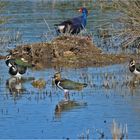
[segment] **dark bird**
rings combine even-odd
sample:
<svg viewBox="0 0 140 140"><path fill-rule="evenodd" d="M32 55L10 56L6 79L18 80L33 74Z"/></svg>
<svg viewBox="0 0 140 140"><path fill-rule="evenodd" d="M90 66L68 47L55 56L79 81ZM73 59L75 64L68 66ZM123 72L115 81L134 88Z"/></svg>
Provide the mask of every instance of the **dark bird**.
<svg viewBox="0 0 140 140"><path fill-rule="evenodd" d="M9 68L9 74L16 77L21 78L21 74L22 75L26 73L27 67L31 67L31 63L30 65L24 58L19 59L15 59L10 56L12 55L8 55L6 58L5 64L6 62L6 64Z"/></svg>
<svg viewBox="0 0 140 140"><path fill-rule="evenodd" d="M71 19L69 19L60 23L61 24L55 24L56 27L57 25L57 32L60 33L64 33L77 34L82 30L85 28L87 22L88 10L85 8L80 8L79 11L80 13L81 11L82 15L77 17L75 17Z"/></svg>
<svg viewBox="0 0 140 140"><path fill-rule="evenodd" d="M87 105L87 103L85 102L78 102L74 100L62 100L59 102L58 103L55 108L55 115L57 118L61 117L61 113L75 108L80 108L88 106Z"/></svg>
<svg viewBox="0 0 140 140"><path fill-rule="evenodd" d="M70 99L69 92L69 90L76 90L80 91L81 90L85 87L87 87L87 84L85 83L81 83L77 82L67 79L61 79L61 74L60 73L56 73L54 76L54 81L56 86L60 89L64 91L65 99L68 100Z"/></svg>
<svg viewBox="0 0 140 140"><path fill-rule="evenodd" d="M139 75L140 77L140 63L136 63L136 61L132 59L131 59L129 63L129 68L130 72L131 72L138 76Z"/></svg>

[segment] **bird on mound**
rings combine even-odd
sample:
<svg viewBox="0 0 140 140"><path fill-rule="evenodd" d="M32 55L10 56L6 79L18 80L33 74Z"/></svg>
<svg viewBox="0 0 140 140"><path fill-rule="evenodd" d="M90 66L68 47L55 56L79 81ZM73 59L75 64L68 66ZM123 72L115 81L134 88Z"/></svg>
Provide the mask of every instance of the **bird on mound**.
<svg viewBox="0 0 140 140"><path fill-rule="evenodd" d="M19 59L15 59L11 57L13 56L9 55L6 57L6 61L5 62L6 64L9 68L9 74L18 78L21 78L21 75L25 74L27 69L27 67L31 67L31 63L30 65L24 58Z"/></svg>
<svg viewBox="0 0 140 140"><path fill-rule="evenodd" d="M80 91L81 90L85 87L87 87L87 84L85 83L81 83L77 82L67 79L63 79L61 78L61 74L60 73L56 73L53 78L54 78L55 85L60 89L64 91L64 94L65 100L70 100L69 91L70 90L76 90Z"/></svg>
<svg viewBox="0 0 140 140"><path fill-rule="evenodd" d="M130 72L134 73L135 75L140 76L140 63L136 63L136 61L132 59L131 59L129 63L129 68Z"/></svg>
<svg viewBox="0 0 140 140"><path fill-rule="evenodd" d="M75 17L71 19L69 19L60 23L61 24L55 24L56 28L57 27L56 29L58 33L64 33L77 34L82 30L85 28L87 21L88 11L87 9L83 7L84 8L80 8L79 11L79 12L83 14L81 16Z"/></svg>

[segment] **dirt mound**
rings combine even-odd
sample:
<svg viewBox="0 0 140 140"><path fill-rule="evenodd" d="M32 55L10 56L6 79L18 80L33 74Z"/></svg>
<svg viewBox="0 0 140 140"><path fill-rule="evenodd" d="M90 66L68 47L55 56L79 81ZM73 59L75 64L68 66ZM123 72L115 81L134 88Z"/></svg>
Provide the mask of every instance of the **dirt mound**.
<svg viewBox="0 0 140 140"><path fill-rule="evenodd" d="M49 43L38 43L30 45L17 46L16 48L10 51L13 57L19 58L23 57L31 63L35 64L37 68L41 68L57 66L74 67L80 67L98 65L105 65L109 64L118 63L126 61L127 58L128 60L128 56L123 55L103 54L101 50L93 45L92 41L89 37L73 36L59 36Z"/></svg>

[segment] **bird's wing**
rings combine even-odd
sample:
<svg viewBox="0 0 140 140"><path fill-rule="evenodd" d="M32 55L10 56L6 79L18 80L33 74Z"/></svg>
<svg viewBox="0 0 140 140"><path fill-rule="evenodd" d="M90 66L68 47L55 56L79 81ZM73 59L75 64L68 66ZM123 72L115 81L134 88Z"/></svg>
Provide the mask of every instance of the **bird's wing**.
<svg viewBox="0 0 140 140"><path fill-rule="evenodd" d="M54 24L54 26L59 26L68 25L66 24L70 25L72 24L72 23L71 19L69 19L67 20L62 22L58 24Z"/></svg>
<svg viewBox="0 0 140 140"><path fill-rule="evenodd" d="M136 63L135 66L138 71L140 71L140 64L138 63Z"/></svg>
<svg viewBox="0 0 140 140"><path fill-rule="evenodd" d="M64 32L62 33L69 32L72 34L78 33L77 34L84 28L86 23L84 25L84 21L83 16L77 16L79 17L75 17L71 19L69 19L60 23L61 24L57 24L58 32Z"/></svg>
<svg viewBox="0 0 140 140"><path fill-rule="evenodd" d="M75 90L80 90L88 85L85 84L76 82L66 79L64 79L60 81L60 86L64 88L62 89Z"/></svg>
<svg viewBox="0 0 140 140"><path fill-rule="evenodd" d="M19 59L15 59L15 63L20 66L27 67L31 67L32 65L27 62L22 61L24 60Z"/></svg>
<svg viewBox="0 0 140 140"><path fill-rule="evenodd" d="M79 26L79 28L82 24L82 16L78 16L80 17L76 17L72 19L71 20L72 24L75 26Z"/></svg>

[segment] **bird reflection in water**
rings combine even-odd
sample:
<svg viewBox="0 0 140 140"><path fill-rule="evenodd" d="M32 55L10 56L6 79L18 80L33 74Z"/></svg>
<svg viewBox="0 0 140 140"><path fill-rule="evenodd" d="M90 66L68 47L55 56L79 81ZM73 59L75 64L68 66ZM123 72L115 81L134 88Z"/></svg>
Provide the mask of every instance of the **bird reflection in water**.
<svg viewBox="0 0 140 140"><path fill-rule="evenodd" d="M58 103L55 108L55 117L57 118L61 118L62 111L63 112L65 112L73 109L85 107L87 106L87 103L82 101L79 102L74 100L62 100L59 102Z"/></svg>
<svg viewBox="0 0 140 140"><path fill-rule="evenodd" d="M134 75L130 81L129 82L128 86L130 90L132 95L134 95L135 91L135 90L140 88L140 77L135 75Z"/></svg>
<svg viewBox="0 0 140 140"><path fill-rule="evenodd" d="M6 82L6 86L9 90L9 93L15 98L19 98L21 94L22 95L25 91L26 93L26 90L23 85L24 82L25 84L25 82L34 80L34 78L32 77L27 78L23 78L19 79L19 78L12 76L14 77L9 78Z"/></svg>

